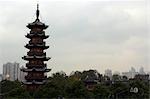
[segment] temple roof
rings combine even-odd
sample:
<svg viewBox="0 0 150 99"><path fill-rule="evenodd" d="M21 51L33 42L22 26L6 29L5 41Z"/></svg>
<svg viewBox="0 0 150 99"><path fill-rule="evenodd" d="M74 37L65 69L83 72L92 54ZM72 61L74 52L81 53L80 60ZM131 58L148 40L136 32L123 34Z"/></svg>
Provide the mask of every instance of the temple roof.
<svg viewBox="0 0 150 99"><path fill-rule="evenodd" d="M31 29L35 27L41 28L44 29L48 28L48 25L46 25L43 23L39 21L41 20L37 19L33 22L28 24L27 26L30 30Z"/></svg>
<svg viewBox="0 0 150 99"><path fill-rule="evenodd" d="M98 78L96 77L88 76L88 74L84 80L84 82L91 83L97 83L98 82Z"/></svg>

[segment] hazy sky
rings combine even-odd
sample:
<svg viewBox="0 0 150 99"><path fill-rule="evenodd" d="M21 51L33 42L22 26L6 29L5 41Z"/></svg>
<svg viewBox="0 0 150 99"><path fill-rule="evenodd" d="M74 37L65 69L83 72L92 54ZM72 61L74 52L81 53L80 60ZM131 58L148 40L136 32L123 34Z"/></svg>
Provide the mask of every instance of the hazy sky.
<svg viewBox="0 0 150 99"><path fill-rule="evenodd" d="M142 65L146 71L150 71L149 64L149 50L150 45L149 40L149 23L150 13L149 4L148 0L94 0L96 1L88 0L51 0L39 0L40 8L40 20L45 23L49 25L49 27L46 31L46 34L51 35L46 41L50 48L46 50L48 56L53 58L47 62L48 68L52 68L52 72L49 73L63 70L68 73L72 71L79 70L97 69L100 73L103 73L105 69L111 69L114 71L127 71L133 66L137 71ZM27 24L35 20L36 0L0 0L0 69L2 69L2 64L15 61L20 63L20 65L25 65L26 61L22 60L22 56L26 55L28 50L23 47L29 40L24 36L30 31L26 27Z"/></svg>

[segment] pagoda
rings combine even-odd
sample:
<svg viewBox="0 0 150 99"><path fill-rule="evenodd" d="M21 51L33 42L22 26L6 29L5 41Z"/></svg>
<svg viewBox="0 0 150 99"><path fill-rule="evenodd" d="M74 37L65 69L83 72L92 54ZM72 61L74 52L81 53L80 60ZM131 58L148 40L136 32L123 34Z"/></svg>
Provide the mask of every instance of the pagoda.
<svg viewBox="0 0 150 99"><path fill-rule="evenodd" d="M22 71L25 72L26 72L25 81L22 82L27 90L32 92L34 91L40 86L46 83L47 77L46 72L48 72L52 69L47 69L47 64L43 62L46 61L47 61L51 58L47 57L46 56L46 52L44 50L49 48L49 46L46 46L44 39L46 39L50 36L46 35L44 30L48 28L48 25L46 25L39 20L39 12L40 14L39 8L37 3L36 17L35 21L31 23L28 24L27 27L28 28L30 29L30 33L29 33L25 36L30 39L29 43L24 46L28 49L30 50L27 52L27 56L21 58L29 62L26 63L26 68L23 68Z"/></svg>

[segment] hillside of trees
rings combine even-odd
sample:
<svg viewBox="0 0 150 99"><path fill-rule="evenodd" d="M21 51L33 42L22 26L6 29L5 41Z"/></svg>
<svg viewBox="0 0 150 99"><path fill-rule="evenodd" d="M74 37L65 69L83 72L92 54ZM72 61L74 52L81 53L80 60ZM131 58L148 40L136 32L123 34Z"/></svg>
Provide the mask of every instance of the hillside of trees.
<svg viewBox="0 0 150 99"><path fill-rule="evenodd" d="M17 81L12 81L4 80L0 82L0 99L2 98L3 99L25 98L30 99L37 98L35 99L52 98L56 98L60 99L65 98L87 98L106 99L149 99L150 91L150 83L148 79L148 81L137 79L128 79L127 77L123 76L124 77L117 75L113 75L111 80L107 77L98 73L96 70L90 70L86 71L82 71L84 72L77 71L68 76L63 72L58 72L51 75L53 76L48 77L48 82L44 85L40 87L39 88L39 89L32 93L27 92L23 86L21 82ZM88 89L86 84L85 81L85 80L88 76L89 77L93 78L98 81L97 84L95 84L93 89L91 90ZM138 88L138 90L137 92L133 92L132 93L131 88L136 88L134 87Z"/></svg>

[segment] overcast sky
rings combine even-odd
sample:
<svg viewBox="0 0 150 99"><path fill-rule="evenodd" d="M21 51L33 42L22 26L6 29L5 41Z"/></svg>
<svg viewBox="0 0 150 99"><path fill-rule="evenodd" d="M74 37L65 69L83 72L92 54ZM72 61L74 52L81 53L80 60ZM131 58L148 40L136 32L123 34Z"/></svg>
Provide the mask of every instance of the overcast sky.
<svg viewBox="0 0 150 99"><path fill-rule="evenodd" d="M141 66L144 67L145 71L150 71L149 64L149 51L148 49L150 45L149 40L149 32L148 30L150 14L149 13L150 11L148 3L148 0L97 0L93 1L89 0L80 0L75 1L65 0L39 0L40 10L40 20L45 23L49 25L49 27L45 33L51 36L45 42L51 47L46 50L48 56L53 58L47 62L48 68L52 68L52 70L49 74L53 72L60 71L62 70L68 73L72 71L78 70L83 71L81 70L95 69L99 71L100 73L104 73L105 69L111 69L114 71L128 71L131 67L135 67L137 71ZM32 22L35 20L36 0L0 0L0 68L2 73L2 65L7 62L18 62L22 65L25 65L26 61L22 60L21 56L25 56L28 50L23 47L29 40L25 36L30 30L26 28L27 24Z"/></svg>

